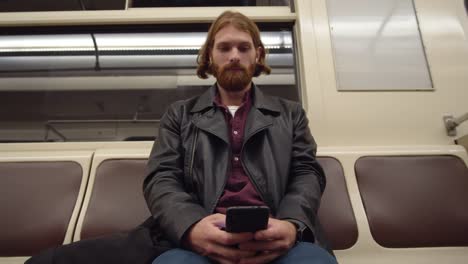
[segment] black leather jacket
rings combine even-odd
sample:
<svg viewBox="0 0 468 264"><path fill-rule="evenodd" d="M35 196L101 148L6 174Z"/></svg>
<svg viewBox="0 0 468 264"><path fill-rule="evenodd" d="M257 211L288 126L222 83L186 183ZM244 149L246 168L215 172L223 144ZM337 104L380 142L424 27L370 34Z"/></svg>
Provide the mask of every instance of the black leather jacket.
<svg viewBox="0 0 468 264"><path fill-rule="evenodd" d="M213 212L222 193L227 179L227 172L231 157L228 129L223 112L213 104L216 85L200 96L173 103L168 109L161 121L158 138L153 147L148 165L149 172L144 183L144 196L158 227L163 233L164 237L175 245L179 246L184 233L195 223ZM247 118L241 158L244 169L263 200L270 208L272 215L278 219L291 219L301 221L314 233L317 213L326 181L322 168L315 159L316 145L308 127L308 120L300 104L280 98L265 95L253 85L252 89L253 103Z"/></svg>

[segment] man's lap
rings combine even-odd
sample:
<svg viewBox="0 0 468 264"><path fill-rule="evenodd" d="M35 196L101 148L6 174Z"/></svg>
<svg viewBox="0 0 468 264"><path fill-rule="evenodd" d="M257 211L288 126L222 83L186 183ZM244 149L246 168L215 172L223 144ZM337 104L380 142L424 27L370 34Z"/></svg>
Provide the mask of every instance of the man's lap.
<svg viewBox="0 0 468 264"><path fill-rule="evenodd" d="M336 260L331 254L321 247L315 244L306 242L299 242L296 246L289 250L289 252L273 262L275 264L306 264L304 263L311 264L337 264Z"/></svg>
<svg viewBox="0 0 468 264"><path fill-rule="evenodd" d="M286 254L273 262L275 264L301 264L305 263L312 264L335 264L337 263L334 257L329 254L326 250L314 244L305 242L300 242ZM164 253L154 260L152 264L169 264L173 263L196 264L207 264L211 263L209 259L193 252L181 249L173 249Z"/></svg>

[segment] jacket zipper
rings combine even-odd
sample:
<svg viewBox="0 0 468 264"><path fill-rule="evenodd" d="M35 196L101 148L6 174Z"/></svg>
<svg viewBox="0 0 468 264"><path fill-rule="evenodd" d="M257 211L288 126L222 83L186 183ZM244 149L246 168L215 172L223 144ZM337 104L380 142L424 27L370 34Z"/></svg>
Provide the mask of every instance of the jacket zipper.
<svg viewBox="0 0 468 264"><path fill-rule="evenodd" d="M221 189L221 191L217 196L216 200L211 209L210 212L213 213L219 201L219 200L228 180L227 173L230 169L231 165L232 153L232 151L230 151L229 157L228 162L229 160L229 166L228 164L227 170L225 174L225 180ZM250 179L254 186L257 192L260 196L262 200L266 202L266 200L264 196L260 191L256 182L252 177L249 172L242 159L243 158L240 158L242 166L248 177ZM259 131L264 129L272 125L266 125L268 126L261 127L259 128L246 139L242 145L240 153L241 153L241 157L243 152L245 143L247 143L249 139ZM231 150L231 146L229 143L229 149ZM269 206L272 211L273 209Z"/></svg>
<svg viewBox="0 0 468 264"><path fill-rule="evenodd" d="M231 150L229 156L228 160L229 162L226 171L224 175L225 175L224 183L223 184L220 193L216 194L217 196L217 197L210 211L212 214L216 208L216 206L218 203L224 190L227 183L228 177L227 172L230 171L231 166L232 152ZM229 150L231 148L230 144L229 146Z"/></svg>
<svg viewBox="0 0 468 264"><path fill-rule="evenodd" d="M222 193L223 192L227 182L228 176L227 178L227 173L230 169L231 165L231 162L227 163L229 164L225 173L224 172L225 178L225 179L221 189L220 193L216 194L218 196L217 197L210 209L210 212L213 213L216 208L216 206L218 203ZM194 147L193 145L192 151L191 164L190 163L189 175L192 176L193 170L194 151ZM230 161L232 157L232 153L231 150L229 156L228 160ZM198 130L197 128L195 139L197 138L198 134ZM231 149L231 145L229 143L228 149ZM213 135L217 137L219 137L217 135L210 133ZM196 139L194 142L194 146L196 141Z"/></svg>
<svg viewBox="0 0 468 264"><path fill-rule="evenodd" d="M195 134L194 139L192 143L191 158L190 162L189 173L190 187L193 191L194 186L193 185L193 173L194 157L196 144L198 136L198 128L195 128Z"/></svg>
<svg viewBox="0 0 468 264"><path fill-rule="evenodd" d="M240 153L241 153L241 158L240 158L242 166L248 177L253 184L257 192L265 203L267 203L267 201L264 196L264 195L260 190L257 183L253 178L250 173L242 158L245 144L249 141L251 137L257 133L257 132L266 128L267 127L271 126L272 125L268 125L258 129L253 133L245 140L243 145L242 145ZM275 209L270 207L272 207L273 206L269 206L271 210ZM270 213L274 214L274 212L272 212Z"/></svg>

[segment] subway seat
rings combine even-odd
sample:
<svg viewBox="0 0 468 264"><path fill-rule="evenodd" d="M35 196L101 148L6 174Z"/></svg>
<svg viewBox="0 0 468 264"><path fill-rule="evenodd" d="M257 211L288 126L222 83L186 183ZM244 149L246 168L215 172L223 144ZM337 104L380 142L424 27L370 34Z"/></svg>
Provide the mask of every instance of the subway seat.
<svg viewBox="0 0 468 264"><path fill-rule="evenodd" d="M340 263L462 263L468 259L468 183L467 155L465 150L458 146L429 146L403 147L325 147L318 150L318 161L323 166L327 179L327 187L324 193L318 215L325 234ZM0 263L23 263L27 257L49 247L130 230L144 221L150 214L142 195L142 185L146 172L146 162L152 145L149 141L144 147L127 143L124 148L117 144L89 151L69 150L62 146L59 151L50 152L36 151L17 153L0 149L0 190L2 194L0 208L6 217L0 219Z"/></svg>
<svg viewBox="0 0 468 264"><path fill-rule="evenodd" d="M416 155L407 157L394 156L362 157L358 159L355 165L357 180L372 235L376 242L384 247L393 248L436 247L468 247L468 178L466 166L459 157L448 155L428 156Z"/></svg>
<svg viewBox="0 0 468 264"><path fill-rule="evenodd" d="M147 159L109 159L101 162L98 166L94 175L93 184L94 185L86 202L87 209L83 217L81 228L77 230L74 240L93 238L112 233L128 231L135 227L149 217L150 213L146 205L142 192L142 185L144 179Z"/></svg>
<svg viewBox="0 0 468 264"><path fill-rule="evenodd" d="M319 162L323 168L327 179L327 185L322 197L321 204L318 214L320 222L325 234L325 236L329 242L332 249L335 250L342 250L350 248L355 244L358 238L358 232L356 220L352 208L345 179L342 165L336 158L330 157L318 157Z"/></svg>
<svg viewBox="0 0 468 264"><path fill-rule="evenodd" d="M90 176L94 185L85 203L88 207L83 217L82 224L77 230L75 240L93 238L112 233L128 231L149 217L150 213L145 203L142 191L142 186L145 174L147 159L143 158L126 159L122 157L108 156L103 153L97 153L95 157L101 162L97 166L95 174ZM340 164L335 158L318 158L323 167L329 180L320 211L320 219L324 224L325 235L329 238L333 249L343 249L350 248L357 239L357 227L347 193L345 184L343 171ZM332 223L331 219L336 219L336 223Z"/></svg>
<svg viewBox="0 0 468 264"><path fill-rule="evenodd" d="M2 213L0 219L0 263L23 263L27 257L38 253L46 248L55 247L72 241L72 232L76 225L78 214L82 204L92 156L92 151L64 151L60 152L42 151L32 151L30 152L0 152L0 209Z"/></svg>

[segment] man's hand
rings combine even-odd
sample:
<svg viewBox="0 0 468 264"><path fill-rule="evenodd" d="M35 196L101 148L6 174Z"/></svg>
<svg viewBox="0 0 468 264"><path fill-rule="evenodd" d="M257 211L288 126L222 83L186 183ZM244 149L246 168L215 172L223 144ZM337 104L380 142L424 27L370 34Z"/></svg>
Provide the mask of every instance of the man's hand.
<svg viewBox="0 0 468 264"><path fill-rule="evenodd" d="M237 248L237 244L246 243L254 238L254 233L229 233L220 229L220 226L224 226L225 220L225 215L221 214L213 214L204 218L194 225L188 230L183 242L185 246L197 253L223 264L238 263L241 258L250 257L254 256L257 252L248 250L242 250Z"/></svg>
<svg viewBox="0 0 468 264"><path fill-rule="evenodd" d="M286 253L295 243L296 239L296 227L291 223L287 221L270 218L269 219L268 229L257 231L254 235L254 240L239 244L239 249L260 252L254 256L246 256L241 259L240 263L245 264L269 263L270 262Z"/></svg>

